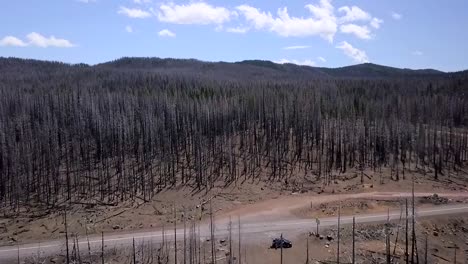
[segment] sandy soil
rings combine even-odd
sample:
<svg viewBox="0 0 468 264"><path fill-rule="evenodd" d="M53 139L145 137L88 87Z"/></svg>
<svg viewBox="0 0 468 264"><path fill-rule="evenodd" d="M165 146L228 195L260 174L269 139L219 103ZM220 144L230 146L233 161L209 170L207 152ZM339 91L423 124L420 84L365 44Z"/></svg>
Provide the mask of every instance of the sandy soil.
<svg viewBox="0 0 468 264"><path fill-rule="evenodd" d="M387 191L411 192L411 176L415 176L415 188L416 192L428 194L443 193L449 197L451 193L453 197L467 196L466 177L462 175L448 175L438 181L434 181L431 175L422 176L419 172L407 173L406 180L394 181L389 179L390 172L384 170L382 174L365 171L364 176L360 177L361 173L356 171L334 176L331 184L326 186L322 184L320 180L302 179L294 179L294 184L276 183L267 184L263 181L247 181L241 184L225 187L220 184L208 193L202 192L197 193L190 189L183 187L165 190L148 203L142 201L130 202L124 202L116 206L76 204L69 206L67 216L69 232L78 234L82 236L106 232L121 232L159 228L163 226L173 225L174 218L173 210L174 206L177 213L177 222L180 223L184 214L190 219L202 217L204 220L208 216L210 200L218 221L224 221L230 216L240 215L245 223L251 220L271 219L273 217L284 219L310 217L312 213L304 209L311 204L318 206L323 203L352 199L373 198L379 200L392 195ZM38 242L64 236L63 212L52 211L45 208L36 208L35 210L25 209L18 213L14 213L4 210L0 211L0 245L12 245L30 242ZM365 210L379 210L387 204L379 205L370 204L367 209L357 204L350 204L358 208L345 213L354 213Z"/></svg>

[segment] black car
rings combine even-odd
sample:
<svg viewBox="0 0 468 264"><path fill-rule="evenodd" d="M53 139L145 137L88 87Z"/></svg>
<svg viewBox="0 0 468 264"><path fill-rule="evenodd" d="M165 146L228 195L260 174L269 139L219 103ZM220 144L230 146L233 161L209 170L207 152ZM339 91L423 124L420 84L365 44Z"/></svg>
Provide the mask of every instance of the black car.
<svg viewBox="0 0 468 264"><path fill-rule="evenodd" d="M291 240L290 242L289 240L282 238L274 238L272 244L270 248L278 249L279 248L291 248L292 246Z"/></svg>

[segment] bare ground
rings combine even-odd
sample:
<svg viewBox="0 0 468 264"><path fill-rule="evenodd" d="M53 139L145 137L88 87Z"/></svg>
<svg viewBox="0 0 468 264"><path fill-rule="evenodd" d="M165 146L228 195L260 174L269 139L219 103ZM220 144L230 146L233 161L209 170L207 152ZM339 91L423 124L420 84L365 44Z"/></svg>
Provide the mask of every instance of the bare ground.
<svg viewBox="0 0 468 264"><path fill-rule="evenodd" d="M188 218L205 218L208 214L208 201L212 200L213 212L220 217L226 217L230 215L240 215L246 218L252 217L279 215L283 217L308 217L303 213L299 213L293 209L310 206L310 202L316 205L326 202L343 200L351 197L358 198L360 193L378 193L391 191L406 192L411 192L411 183L410 176L415 176L415 192L440 193L468 194L464 175L454 175L436 181L429 175L424 176L416 172L407 175L406 180L395 181L388 178L390 171L383 171L382 175L365 170L363 178L361 173L356 171L334 176L331 185L323 185L320 180L300 179L290 180L289 184L281 183L273 183L267 184L263 181L247 181L226 187L219 185L207 193L203 192L194 192L191 188L185 187L164 190L149 202L138 201L132 202L123 202L115 206L102 205L98 203L88 202L84 204L74 204L68 207L68 221L69 231L80 235L130 230L160 228L165 225L172 225L174 218L173 209L175 205L179 223L185 211ZM18 212L12 212L5 209L0 210L0 231L0 245L9 245L62 237L64 232L63 217L63 212L50 210L46 208L26 208Z"/></svg>
<svg viewBox="0 0 468 264"><path fill-rule="evenodd" d="M419 172L406 173L406 178L396 181L389 178L390 172L385 170L381 173L366 171L362 174L356 171L334 176L330 185L324 185L322 181L313 178L293 179L288 183L273 183L267 184L263 181L247 181L226 187L219 185L207 193L197 192L185 187L164 190L149 202L138 201L132 202L123 202L115 206L102 205L89 203L85 204L73 204L68 207L68 225L70 233L76 233L82 236L106 232L125 232L159 228L174 224L173 207L177 212L177 220L179 224L185 212L188 219L199 218L207 219L209 201L212 201L213 210L219 220L225 219L229 216L241 215L244 222L250 219L291 218L306 218L336 214L336 209L340 202L346 206L342 214L353 214L363 212L385 211L389 208L398 207L398 197L391 197L388 191L411 192L411 177L415 176L415 191L423 195L430 195L434 193L444 193L450 200L447 202L464 202L467 195L466 175L448 175L436 181L429 175L424 176ZM38 242L50 239L63 238L64 234L63 213L42 208L34 210L25 208L19 212L10 212L2 209L0 221L0 245L12 245L30 242ZM251 245L248 250L253 250L259 245ZM422 199L419 204L425 204ZM319 252L324 253L322 247Z"/></svg>

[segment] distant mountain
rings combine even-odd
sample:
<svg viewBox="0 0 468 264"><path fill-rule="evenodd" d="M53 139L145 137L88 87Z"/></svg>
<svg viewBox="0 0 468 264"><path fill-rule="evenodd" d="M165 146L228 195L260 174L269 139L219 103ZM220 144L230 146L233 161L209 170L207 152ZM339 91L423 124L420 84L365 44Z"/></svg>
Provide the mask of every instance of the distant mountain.
<svg viewBox="0 0 468 264"><path fill-rule="evenodd" d="M365 63L356 65L338 68L321 68L321 70L327 73L332 76L336 77L357 78L386 78L409 77L413 77L434 76L446 74L444 72L431 69L416 70L408 69L403 69L386 66L379 65L371 63Z"/></svg>
<svg viewBox="0 0 468 264"><path fill-rule="evenodd" d="M196 60L178 59L140 58L123 58L118 60L98 65L101 67L112 67L137 70L138 69L164 71L177 71L181 73L194 72L203 75L214 75L235 78L248 77L288 78L312 79L319 78L357 78L361 79L372 78L404 78L437 77L443 76L447 73L441 71L430 69L415 70L409 69L403 69L367 63L337 68L331 68L302 66L288 63L284 64L278 64L270 61L260 60L247 60L233 63L221 62L204 62Z"/></svg>
<svg viewBox="0 0 468 264"><path fill-rule="evenodd" d="M76 68L78 67L83 68L113 70L130 72L135 71L140 71L160 73L182 75L198 76L216 79L270 79L275 80L286 79L297 79L301 80L338 78L349 79L377 79L400 78L437 78L457 74L465 76L468 75L468 71L453 73L447 73L431 69L423 69L417 70L396 68L369 63L355 65L337 68L333 68L302 66L288 63L284 64L278 64L270 61L258 60L247 60L233 63L223 62L205 62L193 59L172 59L150 58L137 58L125 57L116 60L92 66L81 64L72 65L56 62L52 62L33 60L28 60L13 58L0 58L0 72L4 73L21 70L28 70L33 72L42 71L53 72L60 69Z"/></svg>

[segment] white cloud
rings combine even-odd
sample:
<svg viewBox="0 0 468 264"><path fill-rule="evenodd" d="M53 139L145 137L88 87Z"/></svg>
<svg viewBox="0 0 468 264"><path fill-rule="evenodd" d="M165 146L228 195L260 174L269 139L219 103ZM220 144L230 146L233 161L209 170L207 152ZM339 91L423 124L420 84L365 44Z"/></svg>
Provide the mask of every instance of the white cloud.
<svg viewBox="0 0 468 264"><path fill-rule="evenodd" d="M133 33L133 28L131 26L127 25L125 28L126 32L131 33Z"/></svg>
<svg viewBox="0 0 468 264"><path fill-rule="evenodd" d="M91 3L96 2L96 0L75 0L82 3Z"/></svg>
<svg viewBox="0 0 468 264"><path fill-rule="evenodd" d="M132 1L136 4L141 4L150 3L153 1L149 0L134 0Z"/></svg>
<svg viewBox="0 0 468 264"><path fill-rule="evenodd" d="M223 7L215 7L203 2L195 2L185 5L177 5L173 3L163 4L159 7L160 11L158 13L158 19L163 22L178 24L198 24L202 25L213 24L222 24L230 20L231 15L233 15L229 10Z"/></svg>
<svg viewBox="0 0 468 264"><path fill-rule="evenodd" d="M345 14L344 16L339 18L339 23L344 23L356 21L368 21L372 19L371 15L360 8L356 6L352 6L351 8L347 6L342 7L337 10L340 12L344 12Z"/></svg>
<svg viewBox="0 0 468 264"><path fill-rule="evenodd" d="M375 17L371 20L370 24L373 28L377 29L380 28L380 23L381 25L384 21L378 18L375 18Z"/></svg>
<svg viewBox="0 0 468 264"><path fill-rule="evenodd" d="M243 5L236 7L248 21L258 30L267 30L284 37L299 37L312 36L316 35L326 39L331 42L332 42L337 29L336 17L334 15L334 9L329 0L321 0L318 5L309 4L304 7L311 13L311 17L307 18L290 16L286 7L277 10L277 17L275 17L269 12L264 12L254 7L247 5Z"/></svg>
<svg viewBox="0 0 468 264"><path fill-rule="evenodd" d="M338 9L339 12L343 12L346 14L338 19L338 24L343 24L356 21L370 21L370 25L372 28L379 29L381 24L385 21L376 17L372 17L369 13L356 6L349 7L347 6L343 6ZM358 26L354 24L351 24L340 27L341 32L346 33L351 33L356 35L361 38L368 39L370 38L370 30L365 26Z"/></svg>
<svg viewBox="0 0 468 264"><path fill-rule="evenodd" d="M318 58L316 58L322 62L326 62L326 59L320 56Z"/></svg>
<svg viewBox="0 0 468 264"><path fill-rule="evenodd" d="M291 46L285 47L282 49L287 50L291 50L302 49L306 49L311 47L312 46L303 45L299 45L297 46Z"/></svg>
<svg viewBox="0 0 468 264"><path fill-rule="evenodd" d="M345 25L341 25L340 27L340 31L343 33L348 34L352 34L359 38L364 39L370 39L372 38L370 34L371 33L367 26L360 26L353 24L349 24Z"/></svg>
<svg viewBox="0 0 468 264"><path fill-rule="evenodd" d="M422 56L423 54L423 52L418 50L416 50L412 52L413 55L418 56Z"/></svg>
<svg viewBox="0 0 468 264"><path fill-rule="evenodd" d="M392 18L396 20L400 20L402 19L402 15L398 13L394 12L391 12L391 14Z"/></svg>
<svg viewBox="0 0 468 264"><path fill-rule="evenodd" d="M294 60L282 59L278 61L274 61L276 62L274 63L283 64L287 63L294 64L302 66L314 66L317 64L314 61L310 60L302 60L304 61Z"/></svg>
<svg viewBox="0 0 468 264"><path fill-rule="evenodd" d="M36 32L32 32L26 36L27 42L13 36L7 36L0 40L0 46L12 46L21 47L34 46L44 48L50 47L67 48L75 47L76 45L65 39L56 38L55 36L46 37Z"/></svg>
<svg viewBox="0 0 468 264"><path fill-rule="evenodd" d="M249 28L245 27L229 27L231 28L227 28L226 31L231 33L235 33L242 34L247 33L249 30Z"/></svg>
<svg viewBox="0 0 468 264"><path fill-rule="evenodd" d="M353 47L352 45L345 41L342 41L336 48L343 50L344 54L349 57L353 59L355 62L360 63L364 63L369 62L369 60L365 52L366 51L363 51Z"/></svg>
<svg viewBox="0 0 468 264"><path fill-rule="evenodd" d="M7 46L20 47L24 47L28 46L28 44L24 42L24 41L13 36L7 36L0 40L0 46Z"/></svg>
<svg viewBox="0 0 468 264"><path fill-rule="evenodd" d="M131 18L147 18L151 16L151 13L148 12L137 8L129 8L121 6L118 11L118 14L121 14L127 16Z"/></svg>
<svg viewBox="0 0 468 264"><path fill-rule="evenodd" d="M76 46L73 44L68 40L64 39L60 39L53 36L47 37L35 32L33 32L27 35L27 39L29 40L29 45L30 45L36 46L44 48L51 47L68 48Z"/></svg>
<svg viewBox="0 0 468 264"><path fill-rule="evenodd" d="M164 30L159 31L158 35L162 37L176 37L176 34L171 31L167 29L162 29Z"/></svg>

